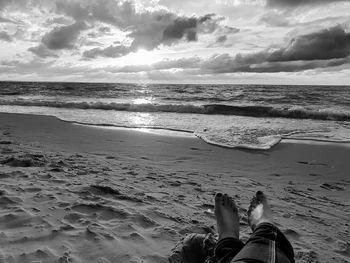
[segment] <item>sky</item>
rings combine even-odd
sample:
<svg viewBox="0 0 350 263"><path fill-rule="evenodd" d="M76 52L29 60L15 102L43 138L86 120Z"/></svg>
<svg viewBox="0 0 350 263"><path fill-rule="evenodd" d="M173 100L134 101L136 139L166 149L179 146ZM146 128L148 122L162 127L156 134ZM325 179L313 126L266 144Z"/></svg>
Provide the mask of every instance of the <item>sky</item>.
<svg viewBox="0 0 350 263"><path fill-rule="evenodd" d="M0 80L111 82L164 83L221 83L244 84L299 84L322 85L350 85L350 0L140 0L130 1L108 0L0 0Z"/></svg>

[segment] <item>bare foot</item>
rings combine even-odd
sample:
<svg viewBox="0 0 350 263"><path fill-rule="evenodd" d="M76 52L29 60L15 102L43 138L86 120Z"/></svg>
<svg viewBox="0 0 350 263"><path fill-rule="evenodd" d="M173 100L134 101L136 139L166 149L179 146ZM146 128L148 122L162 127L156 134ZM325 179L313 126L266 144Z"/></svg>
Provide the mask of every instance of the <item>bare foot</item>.
<svg viewBox="0 0 350 263"><path fill-rule="evenodd" d="M215 197L215 211L214 211L216 219L219 236L219 240L228 237L239 238L239 217L237 208L232 198L225 194L217 193Z"/></svg>
<svg viewBox="0 0 350 263"><path fill-rule="evenodd" d="M267 199L263 192L259 191L257 191L256 195L251 201L250 206L247 213L248 215L248 221L250 226L252 230L254 230L258 224L265 222L273 223L272 222L272 212L267 202Z"/></svg>

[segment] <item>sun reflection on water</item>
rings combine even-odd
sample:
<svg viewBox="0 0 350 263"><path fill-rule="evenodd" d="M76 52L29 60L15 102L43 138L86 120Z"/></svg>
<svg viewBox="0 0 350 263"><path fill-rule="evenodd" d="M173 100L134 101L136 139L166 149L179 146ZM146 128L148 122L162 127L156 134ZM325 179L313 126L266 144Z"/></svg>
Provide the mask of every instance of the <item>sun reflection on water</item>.
<svg viewBox="0 0 350 263"><path fill-rule="evenodd" d="M151 104L153 102L153 98L151 97L149 98L137 98L133 100L132 101L133 104L138 104L136 105L141 104Z"/></svg>
<svg viewBox="0 0 350 263"><path fill-rule="evenodd" d="M129 120L131 125L134 127L153 127L154 125L154 118L151 113L146 113L142 112L144 113L135 113L131 115L130 116Z"/></svg>

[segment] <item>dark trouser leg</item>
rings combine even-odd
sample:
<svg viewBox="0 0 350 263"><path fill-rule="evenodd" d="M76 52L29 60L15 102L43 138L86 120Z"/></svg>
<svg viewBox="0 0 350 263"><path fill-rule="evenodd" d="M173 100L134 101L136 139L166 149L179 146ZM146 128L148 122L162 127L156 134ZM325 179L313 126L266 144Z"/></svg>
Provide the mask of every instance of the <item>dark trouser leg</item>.
<svg viewBox="0 0 350 263"><path fill-rule="evenodd" d="M206 235L202 234L190 234L186 236L186 237L176 244L175 248L172 249L172 252L168 259L170 263L201 263L208 262L205 260L213 259L213 253L214 247L217 241L211 234ZM213 261L208 261L211 262Z"/></svg>
<svg viewBox="0 0 350 263"><path fill-rule="evenodd" d="M243 248L244 244L243 242L235 238L224 238L224 239L219 240L215 247L214 251L215 257L218 263L228 263L236 256L239 251Z"/></svg>
<svg viewBox="0 0 350 263"><path fill-rule="evenodd" d="M244 247L233 259L231 262L242 262L281 263L294 263L294 252L292 247L290 243L285 236L275 225L268 223L260 223L256 228Z"/></svg>

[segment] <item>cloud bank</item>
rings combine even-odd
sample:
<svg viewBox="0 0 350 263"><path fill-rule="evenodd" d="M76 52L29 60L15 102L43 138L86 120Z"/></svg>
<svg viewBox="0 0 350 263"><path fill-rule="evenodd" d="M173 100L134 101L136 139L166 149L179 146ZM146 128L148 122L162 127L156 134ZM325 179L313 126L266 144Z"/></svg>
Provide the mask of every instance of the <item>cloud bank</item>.
<svg viewBox="0 0 350 263"><path fill-rule="evenodd" d="M214 14L209 14L202 16L186 16L175 13L163 8L150 10L146 9L138 9L134 3L127 1L124 2L111 0L91 1L60 1L56 3L57 12L70 17L76 21L97 22L105 23L113 26L126 33L126 35L131 41L130 45L113 45L103 48L96 48L84 51L83 56L87 58L94 58L100 56L115 58L140 49L153 50L161 45L170 46L181 41L188 41L186 42L196 41L199 33L209 34L218 29L223 18L219 17Z"/></svg>
<svg viewBox="0 0 350 263"><path fill-rule="evenodd" d="M142 65L122 67L116 67L113 72L135 72L174 69L191 69L192 74L219 74L223 73L252 72L262 73L267 72L298 72L306 70L339 66L350 63L350 33L346 32L340 25L309 34L297 36L289 41L286 45L279 48L270 48L254 53L240 53L233 55L227 53L214 55L206 59L201 59L197 57L169 61L169 60L161 61L152 65Z"/></svg>
<svg viewBox="0 0 350 263"><path fill-rule="evenodd" d="M57 57L57 55L51 51L56 50L69 49L73 49L76 41L80 33L88 28L85 22L81 21L76 22L67 26L56 27L42 37L41 43L37 46L29 48L28 50L42 58L49 57Z"/></svg>
<svg viewBox="0 0 350 263"><path fill-rule="evenodd" d="M126 76L133 80L138 77L159 79L174 76L180 79L189 76L193 79L212 77L238 76L246 74L264 76L269 75L260 73L273 73L279 76L294 72L298 75L307 70L314 72L347 71L349 67L350 45L350 19L346 12L350 5L350 1L332 0L263 0L213 1L205 0L201 2L180 0L182 8L177 8L173 1L119 0L40 0L36 1L14 0L0 0L0 47L6 52L0 52L0 76L20 76L21 71L33 79L37 76L56 76L55 72L72 76L91 77L104 76L109 82L113 76L121 79ZM328 10L333 11L330 16Z"/></svg>
<svg viewBox="0 0 350 263"><path fill-rule="evenodd" d="M43 36L42 41L42 42L47 48L52 50L65 49L72 49L77 38L80 32L86 29L87 29L87 25L82 21L78 21L73 24L67 26L57 27Z"/></svg>
<svg viewBox="0 0 350 263"><path fill-rule="evenodd" d="M257 53L237 54L235 57L228 54L214 55L202 64L202 70L212 73L247 72L292 72L310 69L323 68L333 66L338 66L344 64L349 63L350 49L350 33L346 32L341 26L336 26L331 28L322 30L314 33L298 36L292 39L287 45L276 50L272 49L267 49Z"/></svg>
<svg viewBox="0 0 350 263"><path fill-rule="evenodd" d="M289 7L294 7L304 5L322 5L337 2L343 2L348 0L267 0L267 5L270 6Z"/></svg>

